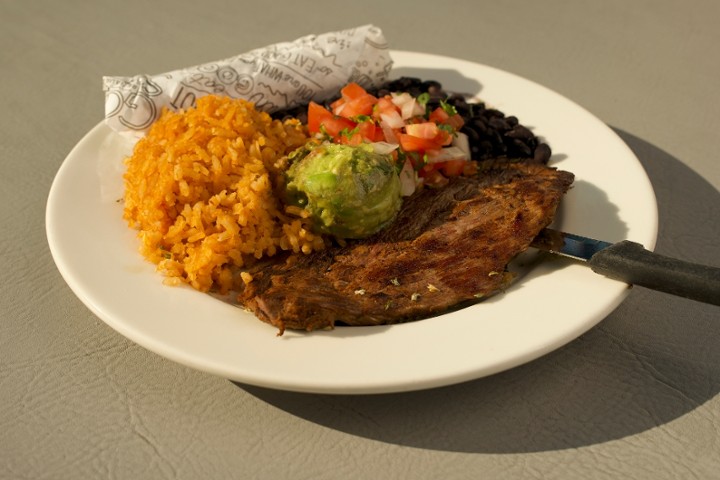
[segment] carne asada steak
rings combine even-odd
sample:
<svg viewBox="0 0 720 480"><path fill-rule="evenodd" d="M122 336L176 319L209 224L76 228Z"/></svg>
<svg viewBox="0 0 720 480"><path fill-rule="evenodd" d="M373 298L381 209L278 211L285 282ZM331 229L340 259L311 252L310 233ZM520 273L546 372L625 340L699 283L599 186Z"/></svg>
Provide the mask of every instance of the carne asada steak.
<svg viewBox="0 0 720 480"><path fill-rule="evenodd" d="M513 274L506 270L507 264L518 254L526 250L535 236L551 222L561 199L575 178L571 173L557 170L541 164L507 163L500 168L491 169L473 178L457 177L441 189L425 189L406 199L394 224L370 238L308 255L296 254L275 257L268 262L259 264L250 271L254 278L238 296L238 300L260 319L279 328L279 335L286 329L311 330L332 327L337 324L364 325L392 324L429 317L500 292L512 282Z"/></svg>

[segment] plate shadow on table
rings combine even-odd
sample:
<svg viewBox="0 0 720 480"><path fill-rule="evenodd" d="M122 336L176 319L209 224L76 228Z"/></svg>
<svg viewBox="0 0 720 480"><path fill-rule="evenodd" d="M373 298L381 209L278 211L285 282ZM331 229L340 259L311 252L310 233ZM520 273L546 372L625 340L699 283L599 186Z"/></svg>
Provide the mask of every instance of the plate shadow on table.
<svg viewBox="0 0 720 480"><path fill-rule="evenodd" d="M423 391L362 396L292 393L238 384L243 390L275 407L303 419L345 433L392 444L443 451L483 453L521 453L573 448L610 441L662 426L703 405L720 392L720 353L715 341L720 335L719 308L636 287L625 301L599 325L567 345L535 361L492 376L460 384ZM701 263L717 265L720 194L714 187L670 154L628 133L615 130L641 160L657 194L661 228L655 251Z"/></svg>

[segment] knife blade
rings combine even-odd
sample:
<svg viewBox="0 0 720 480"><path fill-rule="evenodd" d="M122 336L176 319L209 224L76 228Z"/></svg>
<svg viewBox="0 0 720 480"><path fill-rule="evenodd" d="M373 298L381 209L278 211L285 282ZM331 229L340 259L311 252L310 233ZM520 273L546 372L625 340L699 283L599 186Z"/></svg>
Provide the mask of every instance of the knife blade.
<svg viewBox="0 0 720 480"><path fill-rule="evenodd" d="M533 241L531 246L549 252L586 262L593 271L604 276L633 285L637 285L706 303L720 305L720 268L689 262L655 253L644 248L641 244L627 240L613 243L546 228Z"/></svg>

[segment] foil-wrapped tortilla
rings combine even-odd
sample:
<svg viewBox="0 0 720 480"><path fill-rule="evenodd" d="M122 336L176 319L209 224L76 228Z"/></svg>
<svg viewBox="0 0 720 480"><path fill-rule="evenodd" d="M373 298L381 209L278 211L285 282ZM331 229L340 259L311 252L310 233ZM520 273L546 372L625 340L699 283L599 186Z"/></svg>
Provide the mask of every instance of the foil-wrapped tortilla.
<svg viewBox="0 0 720 480"><path fill-rule="evenodd" d="M317 35L308 35L291 42L284 42L253 50L230 58L156 75L137 75L130 77L103 76L103 89L105 93L105 121L112 129L121 133L143 134L158 117L164 108L179 110L193 106L196 99L204 95L213 94L245 99L254 102L257 108L271 112L306 103L310 100L323 101L337 94L338 89L350 82L356 82L367 88L378 86L387 80L392 64L387 43L379 27L366 25L356 28Z"/></svg>

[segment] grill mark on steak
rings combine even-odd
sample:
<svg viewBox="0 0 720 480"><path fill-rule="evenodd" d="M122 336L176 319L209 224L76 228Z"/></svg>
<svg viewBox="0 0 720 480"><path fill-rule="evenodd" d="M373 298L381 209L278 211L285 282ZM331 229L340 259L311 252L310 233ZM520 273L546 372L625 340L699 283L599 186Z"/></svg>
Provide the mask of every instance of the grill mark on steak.
<svg viewBox="0 0 720 480"><path fill-rule="evenodd" d="M458 177L439 190L426 189L406 199L395 223L375 236L307 255L292 254L276 257L251 269L254 279L238 296L238 300L260 319L277 327L281 335L285 329L312 330L333 327L337 324L358 325L390 324L426 318L504 291L514 277L505 267L516 255L526 250L536 235L552 221L561 198L573 181L573 174L537 164L518 163L492 169L474 178Z"/></svg>

